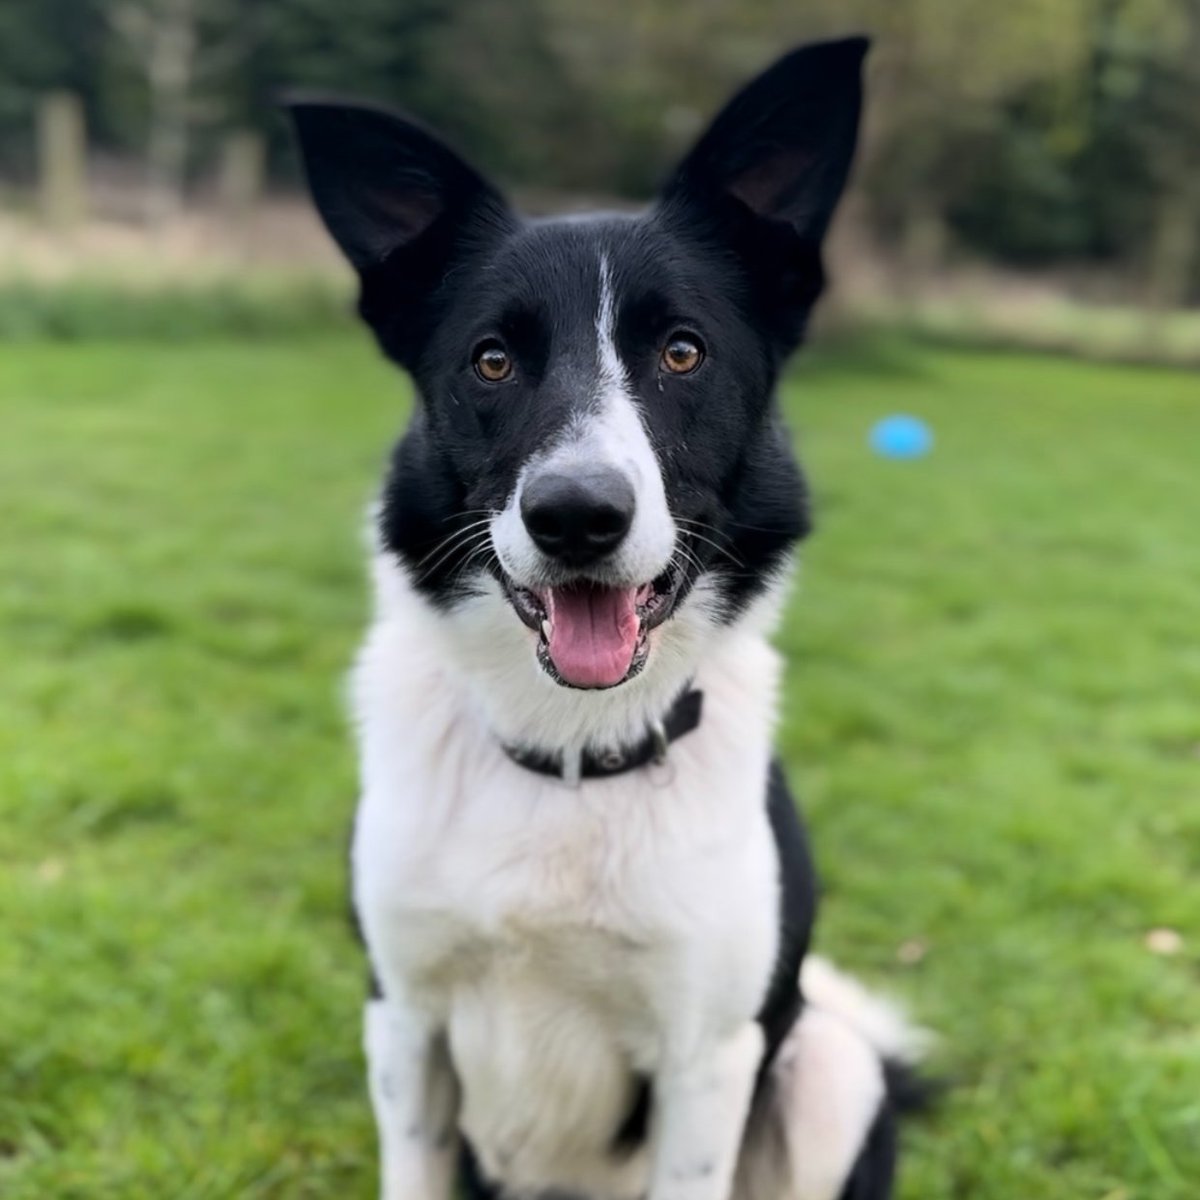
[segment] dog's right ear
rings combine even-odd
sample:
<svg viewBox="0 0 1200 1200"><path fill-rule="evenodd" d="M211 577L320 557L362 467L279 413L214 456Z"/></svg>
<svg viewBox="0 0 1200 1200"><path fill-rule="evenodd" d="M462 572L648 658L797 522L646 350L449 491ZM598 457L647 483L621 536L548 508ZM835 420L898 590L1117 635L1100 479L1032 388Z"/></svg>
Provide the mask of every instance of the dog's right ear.
<svg viewBox="0 0 1200 1200"><path fill-rule="evenodd" d="M376 335L386 354L413 370L439 316L432 298L454 263L495 243L518 223L500 192L438 138L407 118L374 107L293 97L285 102L292 115L312 196L323 222L360 276L359 313Z"/></svg>
<svg viewBox="0 0 1200 1200"><path fill-rule="evenodd" d="M365 276L397 251L409 247L440 226L463 226L475 220L485 227L508 214L507 204L495 189L441 141L409 119L375 107L302 98L284 99L292 116L312 197L327 228L358 273Z"/></svg>

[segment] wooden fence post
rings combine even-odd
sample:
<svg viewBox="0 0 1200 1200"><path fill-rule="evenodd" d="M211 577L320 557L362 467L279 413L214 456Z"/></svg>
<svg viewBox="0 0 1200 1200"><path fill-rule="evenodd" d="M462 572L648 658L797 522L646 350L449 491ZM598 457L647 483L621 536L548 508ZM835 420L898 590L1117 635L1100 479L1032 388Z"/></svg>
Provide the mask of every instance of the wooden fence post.
<svg viewBox="0 0 1200 1200"><path fill-rule="evenodd" d="M264 176L265 149L262 137L253 131L239 130L228 134L223 145L218 183L219 200L227 218L239 227L247 223L262 195Z"/></svg>
<svg viewBox="0 0 1200 1200"><path fill-rule="evenodd" d="M65 229L85 219L87 205L86 182L86 141L83 111L78 95L57 90L43 96L38 106L37 123L37 166L39 178L40 206L43 217L53 225Z"/></svg>

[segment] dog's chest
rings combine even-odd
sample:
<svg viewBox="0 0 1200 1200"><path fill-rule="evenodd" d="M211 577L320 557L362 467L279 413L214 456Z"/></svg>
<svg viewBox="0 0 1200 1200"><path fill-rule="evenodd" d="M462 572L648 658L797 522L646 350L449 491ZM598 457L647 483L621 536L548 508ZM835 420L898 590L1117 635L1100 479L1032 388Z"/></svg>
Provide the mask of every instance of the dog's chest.
<svg viewBox="0 0 1200 1200"><path fill-rule="evenodd" d="M613 1154L613 1144L645 1078L653 1075L667 1055L754 1017L773 968L778 936L778 866L764 804L769 727L766 720L742 721L748 707L711 698L705 725L672 748L668 770L640 770L573 789L514 765L496 742L465 717L443 690L429 689L430 703L405 709L403 724L372 707L364 731L364 787L354 846L355 898L374 965L384 985L426 1008L445 1029L462 1090L461 1123L489 1173L520 1189L566 1188L581 1194L636 1196L644 1189L644 1157Z"/></svg>
<svg viewBox="0 0 1200 1200"><path fill-rule="evenodd" d="M724 796L727 818L721 821L709 774L703 810L693 810L678 787L700 787L680 752L673 786L657 787L648 777L631 775L572 792L500 761L445 804L425 804L422 820L365 799L360 817L356 852L357 896L371 949L385 987L400 985L433 1010L444 1024L462 1091L460 1121L488 1173L529 1192L568 1184L584 1194L637 1196L645 1186L645 1157L614 1152L614 1141L636 1102L638 1089L659 1067L672 1037L698 1038L753 1017L766 988L776 948L777 882L769 829L745 796Z"/></svg>
<svg viewBox="0 0 1200 1200"><path fill-rule="evenodd" d="M642 1060L660 1043L659 1023L678 1006L683 973L727 970L755 980L744 989L752 994L775 945L777 868L761 798L744 795L754 785L744 775L726 796L701 759L676 753L669 780L647 771L591 783L577 792L518 768L502 755L475 754L478 772L444 762L430 772L418 805L367 794L360 811L356 841L356 896L378 966L425 993L435 1005L449 1004L462 991L558 992L561 1003L586 1005L606 1025L618 1027L627 1052ZM747 995L730 994L731 1008L744 1005ZM701 996L701 1000L723 1009L721 996Z"/></svg>

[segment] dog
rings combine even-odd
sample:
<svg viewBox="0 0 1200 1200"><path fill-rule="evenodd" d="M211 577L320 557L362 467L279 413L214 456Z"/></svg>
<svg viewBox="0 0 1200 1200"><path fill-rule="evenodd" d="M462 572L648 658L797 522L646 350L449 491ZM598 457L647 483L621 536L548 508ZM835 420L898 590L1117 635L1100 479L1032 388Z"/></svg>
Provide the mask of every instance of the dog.
<svg viewBox="0 0 1200 1200"><path fill-rule="evenodd" d="M522 219L488 180L419 123L380 108L301 97L289 103L317 211L360 278L359 312L387 356L412 375L418 402L387 470L372 535L375 612L351 681L362 777L352 849L353 901L373 971L363 1033L385 1200L498 1200L881 1200L892 1193L898 1070L913 1062L921 1040L898 1013L807 952L817 901L806 836L771 747L781 663L769 644L795 546L810 529L808 496L773 394L823 285L821 244L850 170L859 124L866 39L853 38L797 48L733 96L643 213Z"/></svg>

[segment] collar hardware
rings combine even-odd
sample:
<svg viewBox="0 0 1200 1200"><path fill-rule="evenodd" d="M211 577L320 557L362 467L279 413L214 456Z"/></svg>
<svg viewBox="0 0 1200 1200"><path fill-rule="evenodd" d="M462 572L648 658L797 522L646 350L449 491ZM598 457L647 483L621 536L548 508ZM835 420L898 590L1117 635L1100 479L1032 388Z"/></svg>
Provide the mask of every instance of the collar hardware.
<svg viewBox="0 0 1200 1200"><path fill-rule="evenodd" d="M664 764L667 759L670 741L663 720L658 720L653 723L650 729L650 736L653 748L653 754L652 761L658 765Z"/></svg>

